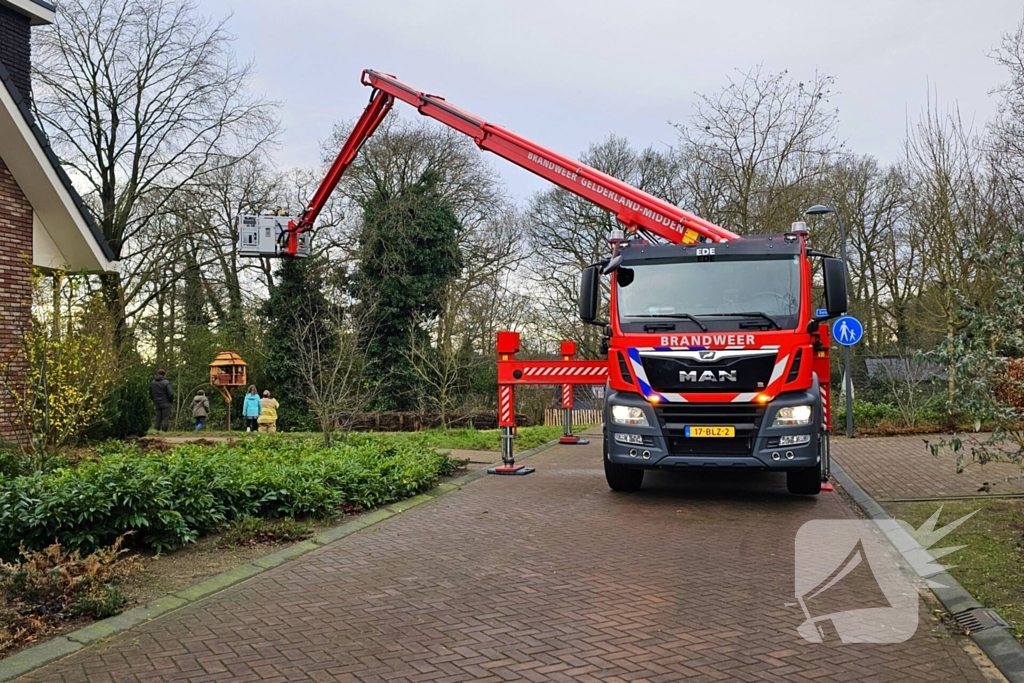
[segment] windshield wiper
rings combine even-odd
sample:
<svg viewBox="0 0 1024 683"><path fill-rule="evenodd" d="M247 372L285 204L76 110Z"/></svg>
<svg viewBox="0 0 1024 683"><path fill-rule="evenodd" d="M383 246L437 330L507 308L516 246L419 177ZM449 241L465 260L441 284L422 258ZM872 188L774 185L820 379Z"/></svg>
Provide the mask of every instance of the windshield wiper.
<svg viewBox="0 0 1024 683"><path fill-rule="evenodd" d="M707 332L708 328L698 319L690 314L682 313L676 314L658 314L639 316L624 316L628 318L642 318L640 319L649 318L685 319L693 322L700 327L702 331Z"/></svg>
<svg viewBox="0 0 1024 683"><path fill-rule="evenodd" d="M763 319L772 325L777 329L782 329L778 322L763 312L756 311L754 312L744 312L724 313L702 314L706 317L724 317L733 316L758 317Z"/></svg>

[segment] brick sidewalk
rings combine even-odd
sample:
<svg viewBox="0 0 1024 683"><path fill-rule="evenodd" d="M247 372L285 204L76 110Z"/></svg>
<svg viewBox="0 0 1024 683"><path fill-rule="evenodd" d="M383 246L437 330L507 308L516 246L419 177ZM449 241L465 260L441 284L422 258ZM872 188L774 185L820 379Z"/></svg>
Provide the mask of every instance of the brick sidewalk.
<svg viewBox="0 0 1024 683"><path fill-rule="evenodd" d="M1024 494L1024 473L1019 466L1008 463L990 463L983 466L972 464L961 474L956 474L956 457L947 452L934 457L924 442L925 437L934 443L940 440L941 436L881 437L861 437L853 439L832 438L832 456L849 475L875 499L881 501L912 498L969 496L1006 493ZM981 491L987 482L989 491ZM1006 481L1006 477L1016 477L1011 481Z"/></svg>
<svg viewBox="0 0 1024 683"><path fill-rule="evenodd" d="M909 642L889 645L808 644L795 634L804 614L793 606L794 535L803 522L817 518L848 518L854 515L839 496L790 497L778 475L706 474L654 477L638 495L615 495L607 490L600 467L600 440L587 447L556 447L529 460L539 471L527 477L489 477L427 504L69 657L21 680L42 682L245 681L652 681L984 681L956 637L946 637L922 604L918 632ZM878 590L855 579L837 587L855 597Z"/></svg>

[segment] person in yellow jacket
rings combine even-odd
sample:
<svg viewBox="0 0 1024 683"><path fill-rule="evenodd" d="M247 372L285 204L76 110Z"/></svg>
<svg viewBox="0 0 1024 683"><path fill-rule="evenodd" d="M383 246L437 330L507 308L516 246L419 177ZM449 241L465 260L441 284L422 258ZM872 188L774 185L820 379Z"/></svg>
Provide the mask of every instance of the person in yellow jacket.
<svg viewBox="0 0 1024 683"><path fill-rule="evenodd" d="M260 412L257 419L259 432L276 432L277 411L279 404L277 400L272 398L269 390L264 390L263 396L260 400Z"/></svg>

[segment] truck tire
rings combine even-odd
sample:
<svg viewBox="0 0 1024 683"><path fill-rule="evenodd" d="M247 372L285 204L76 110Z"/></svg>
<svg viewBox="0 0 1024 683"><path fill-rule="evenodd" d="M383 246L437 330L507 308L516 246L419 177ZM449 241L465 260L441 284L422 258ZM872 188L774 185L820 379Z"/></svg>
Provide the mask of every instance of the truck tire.
<svg viewBox="0 0 1024 683"><path fill-rule="evenodd" d="M790 494L799 495L816 495L820 493L821 489L821 470L820 465L798 470L792 470L787 472L787 488Z"/></svg>
<svg viewBox="0 0 1024 683"><path fill-rule="evenodd" d="M631 468L611 463L607 456L604 459L604 468L607 484L613 491L622 492L631 492L636 491L641 487L644 476L644 470L635 468Z"/></svg>

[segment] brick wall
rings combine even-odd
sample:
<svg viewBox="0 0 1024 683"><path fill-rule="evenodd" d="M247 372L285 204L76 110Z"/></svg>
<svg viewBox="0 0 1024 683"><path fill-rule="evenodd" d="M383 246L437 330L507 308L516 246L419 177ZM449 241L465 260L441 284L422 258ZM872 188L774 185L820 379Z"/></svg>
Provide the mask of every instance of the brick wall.
<svg viewBox="0 0 1024 683"><path fill-rule="evenodd" d="M3 246L0 250L0 382L7 384L11 381L18 383L25 375L27 367L20 353L23 337L31 322L31 290L33 226L32 209L4 162L0 158L0 235L4 235ZM0 385L0 437L19 442L25 439L12 423L13 414L9 391Z"/></svg>
<svg viewBox="0 0 1024 683"><path fill-rule="evenodd" d="M31 96L30 67L31 63L30 23L28 18L4 6L0 6L0 60L10 73L14 83L23 97L30 100Z"/></svg>

